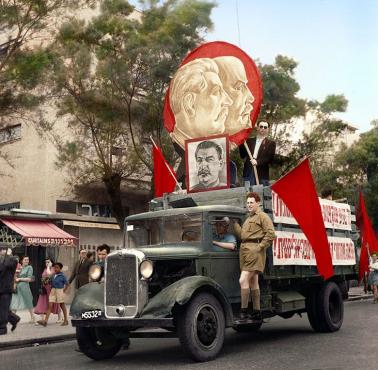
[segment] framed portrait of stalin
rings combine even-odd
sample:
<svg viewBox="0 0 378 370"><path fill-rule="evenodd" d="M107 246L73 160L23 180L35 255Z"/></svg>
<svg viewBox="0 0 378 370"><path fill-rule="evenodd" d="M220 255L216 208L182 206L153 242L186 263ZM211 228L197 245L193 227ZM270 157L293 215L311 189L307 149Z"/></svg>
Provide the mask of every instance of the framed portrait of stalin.
<svg viewBox="0 0 378 370"><path fill-rule="evenodd" d="M186 181L187 192L197 192L229 188L230 184L229 161L229 139L228 135L217 135L187 140L185 142Z"/></svg>

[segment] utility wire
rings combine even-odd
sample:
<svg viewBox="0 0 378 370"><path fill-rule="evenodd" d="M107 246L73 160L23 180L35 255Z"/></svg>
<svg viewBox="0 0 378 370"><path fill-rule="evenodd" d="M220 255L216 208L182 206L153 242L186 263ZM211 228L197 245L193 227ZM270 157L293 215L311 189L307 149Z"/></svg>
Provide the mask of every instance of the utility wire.
<svg viewBox="0 0 378 370"><path fill-rule="evenodd" d="M235 0L236 16L237 22L238 38L238 44L241 49L241 43L240 32L239 17L238 4L238 0Z"/></svg>

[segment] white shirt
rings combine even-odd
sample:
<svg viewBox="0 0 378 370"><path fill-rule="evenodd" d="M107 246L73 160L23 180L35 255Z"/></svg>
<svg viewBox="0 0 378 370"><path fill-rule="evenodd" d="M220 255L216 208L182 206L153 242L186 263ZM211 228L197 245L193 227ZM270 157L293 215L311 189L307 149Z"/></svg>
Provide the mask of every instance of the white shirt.
<svg viewBox="0 0 378 370"><path fill-rule="evenodd" d="M262 142L265 138L266 137L261 137L257 136L256 138L256 142L253 154L253 158L256 159L257 157L258 152Z"/></svg>

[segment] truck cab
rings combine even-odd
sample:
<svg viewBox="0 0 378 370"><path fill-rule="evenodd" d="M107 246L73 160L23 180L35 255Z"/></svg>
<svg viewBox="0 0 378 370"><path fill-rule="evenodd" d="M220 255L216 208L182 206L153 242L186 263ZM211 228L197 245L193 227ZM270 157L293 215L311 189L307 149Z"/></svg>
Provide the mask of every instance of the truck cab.
<svg viewBox="0 0 378 370"><path fill-rule="evenodd" d="M224 342L225 328L232 327L238 331L254 331L259 329L263 323L240 324L237 318L240 306L240 292L239 279L240 273L238 247L234 250L223 249L213 244L216 220L226 216L231 220L228 232L233 234L233 222L243 223L247 215L244 205L246 192L243 187L188 195L178 194L156 199L151 202L149 212L127 217L125 221L124 249L109 254L106 260L103 281L95 281L79 289L71 306L72 323L76 328L79 347L88 357L98 360L113 357L124 344L143 330L146 336L177 336L188 355L196 361L207 361L215 358L221 350ZM261 303L263 318L278 316L286 319L306 311L311 327L318 332L333 332L341 327L343 319L343 298L347 297L348 280L355 279L355 259L351 258L334 266L335 274L331 279L324 281L313 264L299 265L286 258L290 245L283 243L268 248L264 274L260 275ZM261 194L263 210L274 219L274 210L272 194L269 188L255 186L253 190ZM331 239L334 235L355 251L353 241L355 234L352 230L341 230L326 229ZM274 222L275 228L284 235L300 236L301 232L298 226ZM158 332L151 328L162 328Z"/></svg>

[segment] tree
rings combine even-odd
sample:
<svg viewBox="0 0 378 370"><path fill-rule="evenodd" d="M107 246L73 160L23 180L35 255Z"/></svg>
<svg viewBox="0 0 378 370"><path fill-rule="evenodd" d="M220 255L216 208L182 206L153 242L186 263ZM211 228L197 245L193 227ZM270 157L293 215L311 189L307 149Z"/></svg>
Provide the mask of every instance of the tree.
<svg viewBox="0 0 378 370"><path fill-rule="evenodd" d="M335 140L343 131L347 127L346 123L333 117L333 113L345 111L348 103L343 95L328 95L323 102L311 101L297 97L301 87L295 78L295 71L298 65L297 61L278 54L273 65L259 65L263 82L264 96L259 120L267 120L271 126L271 136L277 143L277 147L280 154L276 155L276 163L273 169L274 177L280 177L294 167L305 157L309 157L314 171L318 172L326 159ZM300 133L297 138L293 138L293 133L300 119L311 120L313 124L310 132Z"/></svg>
<svg viewBox="0 0 378 370"><path fill-rule="evenodd" d="M291 122L295 119L304 116L306 112L306 100L297 97L300 87L298 83L295 79L295 70L298 64L294 59L279 55L275 58L275 64L271 65L259 65L264 91L262 108L259 119L268 121L271 126L272 137L276 140L278 135L283 136L286 130L278 130L284 126Z"/></svg>
<svg viewBox="0 0 378 370"><path fill-rule="evenodd" d="M46 83L44 71L51 61L51 56L43 49L43 41L49 36L45 29L50 22L68 8L76 7L90 1L64 0L0 0L0 31L2 35L0 49L0 129L11 122L23 120L24 122L39 122L40 115L33 121L33 115L29 113L43 102L44 90L38 90L37 87ZM13 165L5 153L0 151L0 158L6 161L9 165Z"/></svg>
<svg viewBox="0 0 378 370"><path fill-rule="evenodd" d="M317 179L320 187L331 184L336 198L347 198L355 204L358 202L358 191L363 189L368 212L376 230L378 230L378 126L377 121L372 121L373 128L365 133L361 134L360 139L348 148L342 147L335 157L334 163L332 168L322 168Z"/></svg>
<svg viewBox="0 0 378 370"><path fill-rule="evenodd" d="M165 92L171 77L185 54L201 42L206 31L211 27L210 14L215 4L197 0L142 1L143 12L139 13L126 0L106 0L101 2L100 14L88 22L75 18L61 27L59 35L50 48L54 56L54 70L52 76L58 98L59 115L69 117L69 125L74 134L71 140L56 140L60 153L58 160L59 165L70 169L72 184L88 184L92 182L101 182L105 185L111 202L113 213L122 228L124 216L121 199L121 186L124 180L151 174L150 145L146 144L150 135L154 136L163 148L168 141L162 125L162 111Z"/></svg>

